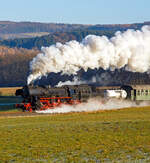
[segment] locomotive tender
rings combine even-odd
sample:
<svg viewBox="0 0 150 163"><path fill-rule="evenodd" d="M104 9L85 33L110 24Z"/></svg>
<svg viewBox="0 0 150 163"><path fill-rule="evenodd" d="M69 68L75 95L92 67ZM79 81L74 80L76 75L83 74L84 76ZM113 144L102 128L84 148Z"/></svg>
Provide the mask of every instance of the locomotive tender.
<svg viewBox="0 0 150 163"><path fill-rule="evenodd" d="M101 97L105 98L109 97L110 98L124 98L136 101L150 100L150 86L133 85L129 86L130 85L117 86L113 86L103 87L99 86L87 85L83 84L85 85L67 85L60 87L40 86L27 85L25 86L21 89L16 90L16 96L22 96L23 100L24 101L20 104L16 104L18 108L22 108L23 111L31 111L40 110L53 109L58 106L62 104L70 104L68 105L78 104L82 102L86 102L89 98L97 97Z"/></svg>

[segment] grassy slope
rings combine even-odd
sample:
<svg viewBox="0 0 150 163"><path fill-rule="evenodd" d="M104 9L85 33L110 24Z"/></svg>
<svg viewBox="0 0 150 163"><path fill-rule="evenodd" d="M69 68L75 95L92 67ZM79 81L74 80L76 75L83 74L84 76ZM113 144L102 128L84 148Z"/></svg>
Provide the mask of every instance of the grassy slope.
<svg viewBox="0 0 150 163"><path fill-rule="evenodd" d="M70 162L94 162L98 161L107 162L130 162L133 160L138 160L143 162L150 161L150 110L147 106L146 108L133 108L114 111L110 111L91 113L75 113L55 115L45 116L17 118L0 118L0 162L8 161L19 162Z"/></svg>

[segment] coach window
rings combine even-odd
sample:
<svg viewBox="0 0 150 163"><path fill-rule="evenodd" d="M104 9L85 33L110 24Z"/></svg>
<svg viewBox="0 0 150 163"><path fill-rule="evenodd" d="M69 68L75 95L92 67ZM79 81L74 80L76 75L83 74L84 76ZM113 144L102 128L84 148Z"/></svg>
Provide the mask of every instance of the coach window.
<svg viewBox="0 0 150 163"><path fill-rule="evenodd" d="M137 90L137 95L139 95L140 97L141 92L140 94L140 90Z"/></svg>
<svg viewBox="0 0 150 163"><path fill-rule="evenodd" d="M141 95L144 95L144 90L142 88L141 93Z"/></svg>

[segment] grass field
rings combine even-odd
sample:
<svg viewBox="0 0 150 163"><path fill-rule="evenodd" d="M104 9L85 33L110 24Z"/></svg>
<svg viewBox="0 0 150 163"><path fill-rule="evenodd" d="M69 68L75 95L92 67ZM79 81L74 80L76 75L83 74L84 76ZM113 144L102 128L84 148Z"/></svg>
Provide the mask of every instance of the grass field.
<svg viewBox="0 0 150 163"><path fill-rule="evenodd" d="M56 162L65 163L76 162L74 163L87 162L95 163L102 162L141 162L150 162L150 107L145 107L143 108L133 108L111 111L107 111L91 113L80 113L58 114L41 116L31 117L9 118L0 118L0 162L17 162L26 163L35 162L33 163L42 162L40 163L46 162L50 163Z"/></svg>

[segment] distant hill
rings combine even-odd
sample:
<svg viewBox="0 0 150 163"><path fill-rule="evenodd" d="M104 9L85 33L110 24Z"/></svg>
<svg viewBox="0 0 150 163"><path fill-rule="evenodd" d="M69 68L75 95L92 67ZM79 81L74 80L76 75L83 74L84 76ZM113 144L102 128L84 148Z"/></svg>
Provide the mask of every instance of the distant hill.
<svg viewBox="0 0 150 163"><path fill-rule="evenodd" d="M0 21L0 38L1 40L6 39L30 37L34 36L49 34L47 33L64 32L73 31L78 29L83 30L97 30L95 31L103 30L101 31L108 30L114 31L121 30L125 30L130 28L134 29L138 29L142 27L144 25L150 25L150 22L139 23L129 24L103 24L92 25L78 24L72 24L54 23L49 23L31 22L20 22L4 21Z"/></svg>
<svg viewBox="0 0 150 163"><path fill-rule="evenodd" d="M141 29L142 26L146 25L150 25L150 22L143 22L145 23L140 23L126 24L117 24L103 25L98 25L100 24L91 26L88 27L89 30L106 30L106 31L110 30L113 31L111 30L116 31L124 31L128 29L135 29L136 30Z"/></svg>
<svg viewBox="0 0 150 163"><path fill-rule="evenodd" d="M98 35L100 36L105 35L108 37L112 37L116 31L124 31L128 29L140 29L144 25L150 25L150 22L139 23L129 24L118 24L102 25L98 24L98 25L66 24L45 23L24 22L0 22L0 36L1 38L0 45L11 47L25 48L29 49L36 48L40 49L43 46L49 46L58 42L64 43L71 40L75 40L80 41L86 36L89 34L93 34ZM12 39L7 39L10 38Z"/></svg>
<svg viewBox="0 0 150 163"><path fill-rule="evenodd" d="M0 37L1 39L10 38L14 38L14 36L19 37L19 36L22 37L22 35L26 35L26 33L31 33L31 34L44 32L48 33L59 32L69 31L81 28L85 28L89 26L88 25L72 24L65 24L49 23L31 22L18 22L4 21L0 21Z"/></svg>
<svg viewBox="0 0 150 163"><path fill-rule="evenodd" d="M24 38L16 39L6 40L0 41L0 45L7 46L13 48L11 47L23 48L30 49L34 48L41 49L42 46L49 46L58 42L64 43L69 41L72 40L82 41L82 39L86 36L90 34L98 35L100 36L105 35L109 37L112 37L114 35L114 31L104 31L86 30L76 30L78 31L66 32L59 32L51 33L51 34L39 37L29 38Z"/></svg>

